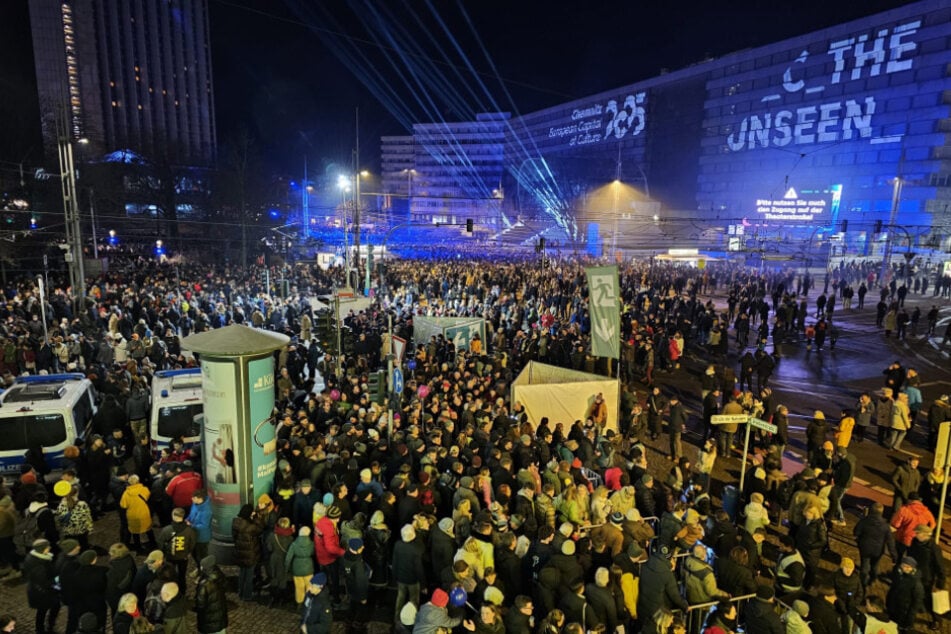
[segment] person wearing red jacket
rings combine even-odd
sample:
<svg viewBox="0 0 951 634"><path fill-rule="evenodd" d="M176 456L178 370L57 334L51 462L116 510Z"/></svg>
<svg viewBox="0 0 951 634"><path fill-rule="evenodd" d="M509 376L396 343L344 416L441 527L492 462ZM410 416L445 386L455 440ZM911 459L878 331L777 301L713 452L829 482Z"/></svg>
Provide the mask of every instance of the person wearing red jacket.
<svg viewBox="0 0 951 634"><path fill-rule="evenodd" d="M890 523L895 530L895 538L899 559L903 556L905 551L910 545L915 536L915 531L918 526L924 525L933 530L936 526L936 522L932 513L921 501L918 493L914 492L909 495L908 502L902 506L893 516Z"/></svg>
<svg viewBox="0 0 951 634"><path fill-rule="evenodd" d="M201 475L191 469L190 463L186 460L183 470L170 481L166 488L166 494L172 499L174 507L178 507L184 509L187 515L191 507L193 494L198 490L203 488L203 480Z"/></svg>
<svg viewBox="0 0 951 634"><path fill-rule="evenodd" d="M316 521L313 533L314 537L316 558L321 570L328 576L332 597L338 597L339 587L339 578L337 562L346 552L340 545L340 539L337 527L341 518L341 510L336 506L330 506L325 515Z"/></svg>

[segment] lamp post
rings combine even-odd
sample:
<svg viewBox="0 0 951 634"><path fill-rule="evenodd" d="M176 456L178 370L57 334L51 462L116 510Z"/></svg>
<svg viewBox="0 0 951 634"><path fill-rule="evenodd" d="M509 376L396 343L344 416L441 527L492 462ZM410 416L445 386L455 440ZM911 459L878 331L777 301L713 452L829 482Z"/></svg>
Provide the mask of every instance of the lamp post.
<svg viewBox="0 0 951 634"><path fill-rule="evenodd" d="M62 117L58 122L58 133L57 146L66 234L65 257L68 267L70 283L73 289L73 302L77 312L81 311L85 295L85 281L80 218L77 195L73 145L66 119ZM88 141L80 138L79 143L83 144Z"/></svg>
<svg viewBox="0 0 951 634"><path fill-rule="evenodd" d="M337 185L341 192L343 217L342 222L343 228L345 261L346 283L350 285L350 260L349 247L347 235L347 225L346 194L351 191L351 187L349 179L343 175L338 176Z"/></svg>

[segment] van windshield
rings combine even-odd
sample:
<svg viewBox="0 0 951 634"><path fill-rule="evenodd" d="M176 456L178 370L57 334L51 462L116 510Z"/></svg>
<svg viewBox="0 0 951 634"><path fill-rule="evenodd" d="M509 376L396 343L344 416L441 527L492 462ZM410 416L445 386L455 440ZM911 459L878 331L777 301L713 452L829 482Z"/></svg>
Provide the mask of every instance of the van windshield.
<svg viewBox="0 0 951 634"><path fill-rule="evenodd" d="M200 436L200 428L199 423L195 422L195 417L202 413L204 406L200 403L183 405L167 406L159 408L158 417L157 436L165 438L175 438L179 437L190 438Z"/></svg>
<svg viewBox="0 0 951 634"><path fill-rule="evenodd" d="M15 416L0 418L0 451L24 451L32 446L52 447L58 445L66 440L66 430L62 414L56 413L48 414L19 414Z"/></svg>

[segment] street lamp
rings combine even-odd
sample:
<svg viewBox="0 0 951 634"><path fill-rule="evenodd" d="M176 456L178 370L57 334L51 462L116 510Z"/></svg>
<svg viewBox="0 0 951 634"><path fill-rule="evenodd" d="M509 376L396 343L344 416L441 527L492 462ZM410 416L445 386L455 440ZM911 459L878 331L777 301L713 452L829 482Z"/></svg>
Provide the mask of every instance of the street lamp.
<svg viewBox="0 0 951 634"><path fill-rule="evenodd" d="M57 144L66 235L65 258L67 262L70 281L74 295L73 301L77 311L82 309L85 296L85 279L79 207L78 206L73 144L65 115L57 120L58 134ZM83 138L76 141L82 144Z"/></svg>

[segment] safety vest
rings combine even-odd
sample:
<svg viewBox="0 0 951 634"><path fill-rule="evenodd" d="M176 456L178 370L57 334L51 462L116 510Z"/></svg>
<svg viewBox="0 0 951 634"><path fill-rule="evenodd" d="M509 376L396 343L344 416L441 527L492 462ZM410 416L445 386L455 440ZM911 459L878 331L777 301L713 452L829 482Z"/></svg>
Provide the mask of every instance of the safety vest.
<svg viewBox="0 0 951 634"><path fill-rule="evenodd" d="M777 562L776 582L784 592L790 593L802 590L802 585L792 585L791 580L785 572L790 565L797 563L805 565L804 559L797 549L794 552L783 557Z"/></svg>

